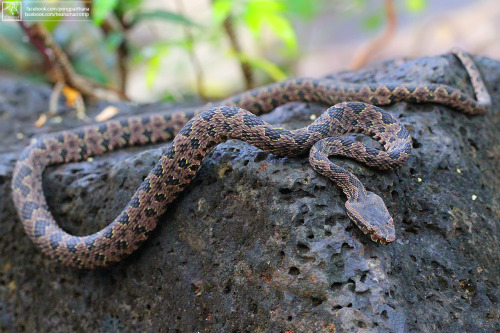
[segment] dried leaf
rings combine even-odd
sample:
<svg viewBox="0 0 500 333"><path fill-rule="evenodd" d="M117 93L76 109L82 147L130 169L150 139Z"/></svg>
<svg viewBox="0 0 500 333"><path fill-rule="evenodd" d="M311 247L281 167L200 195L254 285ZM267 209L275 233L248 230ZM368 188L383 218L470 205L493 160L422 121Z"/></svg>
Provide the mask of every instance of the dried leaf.
<svg viewBox="0 0 500 333"><path fill-rule="evenodd" d="M95 117L95 121L100 122L102 122L110 119L119 113L120 111L117 107L113 106L109 106L105 108Z"/></svg>
<svg viewBox="0 0 500 333"><path fill-rule="evenodd" d="M62 94L65 96L66 100L66 104L70 107L74 107L75 103L75 101L82 98L80 92L66 85L65 85L62 90Z"/></svg>
<svg viewBox="0 0 500 333"><path fill-rule="evenodd" d="M37 121L34 124L35 127L39 128L41 127L46 123L47 119L47 115L44 113L45 114L41 114Z"/></svg>

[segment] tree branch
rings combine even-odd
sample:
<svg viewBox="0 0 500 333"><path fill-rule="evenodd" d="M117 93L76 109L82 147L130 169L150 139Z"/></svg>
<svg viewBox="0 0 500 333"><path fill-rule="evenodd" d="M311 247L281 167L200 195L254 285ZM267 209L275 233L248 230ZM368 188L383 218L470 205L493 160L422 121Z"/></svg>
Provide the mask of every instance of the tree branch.
<svg viewBox="0 0 500 333"><path fill-rule="evenodd" d="M355 57L350 66L351 69L357 69L361 67L366 64L369 58L372 54L378 50L383 46L388 43L393 36L395 32L397 23L397 16L393 0L385 0L385 8L387 19L387 23L385 31L379 37L375 39L369 44Z"/></svg>

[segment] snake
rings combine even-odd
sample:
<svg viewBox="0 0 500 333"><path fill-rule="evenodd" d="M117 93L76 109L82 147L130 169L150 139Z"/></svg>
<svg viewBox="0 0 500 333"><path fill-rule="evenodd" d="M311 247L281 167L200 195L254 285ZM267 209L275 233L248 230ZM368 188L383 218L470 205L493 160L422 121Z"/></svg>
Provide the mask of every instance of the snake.
<svg viewBox="0 0 500 333"><path fill-rule="evenodd" d="M291 157L309 154L309 161L315 171L329 178L341 188L348 199L345 204L347 215L372 241L387 244L396 240L394 222L381 197L367 190L355 175L330 161L329 157L336 155L352 158L371 167L383 170L393 170L404 165L411 154L412 140L408 130L393 116L379 107L401 101L420 103L435 103L449 107L468 115L484 114L491 105L491 100L477 67L470 55L460 50L451 51L464 65L474 89L475 98L453 87L440 84L372 84L339 82L327 79L297 78L271 84L230 97L216 104L187 112L161 113L117 119L51 134L37 138L21 152L14 168L12 183L13 201L26 233L41 251L56 261L75 268L88 269L102 267L118 262L134 251L150 236L167 207L186 187L196 175L205 156L217 145L230 139L240 140L272 154ZM98 232L83 236L72 235L63 230L52 215L43 192L42 179L43 171L47 166L80 161L121 148L170 141L158 161L136 191L126 206L112 222ZM266 123L259 116L287 103L295 101L322 104L330 107L308 126L292 130ZM366 134L380 142L384 149L371 148L344 135L357 132Z"/></svg>

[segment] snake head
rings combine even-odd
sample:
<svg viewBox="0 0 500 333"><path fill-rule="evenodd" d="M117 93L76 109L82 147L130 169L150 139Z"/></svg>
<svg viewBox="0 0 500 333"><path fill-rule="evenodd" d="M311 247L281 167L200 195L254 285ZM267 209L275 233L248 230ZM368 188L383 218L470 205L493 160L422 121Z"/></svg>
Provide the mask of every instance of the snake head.
<svg viewBox="0 0 500 333"><path fill-rule="evenodd" d="M365 234L369 234L373 242L379 241L382 244L387 244L394 241L396 238L393 220L388 211L381 197L371 192L366 191L367 195L361 192L358 197L349 199L345 204L348 216Z"/></svg>

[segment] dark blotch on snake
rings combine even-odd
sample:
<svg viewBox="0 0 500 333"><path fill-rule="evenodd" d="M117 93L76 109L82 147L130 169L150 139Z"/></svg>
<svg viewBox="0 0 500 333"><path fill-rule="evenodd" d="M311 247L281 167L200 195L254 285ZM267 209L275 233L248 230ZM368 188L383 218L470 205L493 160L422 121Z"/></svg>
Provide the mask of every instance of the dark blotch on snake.
<svg viewBox="0 0 500 333"><path fill-rule="evenodd" d="M400 157L400 153L402 152L399 151L392 151L388 153L388 155L391 159L395 160L399 158Z"/></svg>
<svg viewBox="0 0 500 333"><path fill-rule="evenodd" d="M162 202L166 200L166 194L162 193L159 193L154 195L154 200L158 202Z"/></svg>
<svg viewBox="0 0 500 333"><path fill-rule="evenodd" d="M131 200L130 199L129 206L130 206L134 208L138 208L140 205L140 201L136 194Z"/></svg>
<svg viewBox="0 0 500 333"><path fill-rule="evenodd" d="M245 114L243 117L243 121L246 126L250 128L257 126L266 124L261 119L255 116L249 114Z"/></svg>
<svg viewBox="0 0 500 333"><path fill-rule="evenodd" d="M97 234L93 234L93 235L88 236L84 243L89 251L93 249L95 245L95 241L98 236Z"/></svg>
<svg viewBox="0 0 500 333"><path fill-rule="evenodd" d="M162 163L157 163L153 169L152 169L151 173L157 177L159 178L163 176L164 172L163 168L161 164Z"/></svg>
<svg viewBox="0 0 500 333"><path fill-rule="evenodd" d="M409 136L409 134L407 130L402 126L400 130L396 134L399 139L407 139Z"/></svg>
<svg viewBox="0 0 500 333"><path fill-rule="evenodd" d="M200 146L200 140L196 138L191 138L190 143L192 149L198 149Z"/></svg>
<svg viewBox="0 0 500 333"><path fill-rule="evenodd" d="M330 117L336 119L340 121L343 119L344 109L342 108L332 107L328 109L328 113Z"/></svg>
<svg viewBox="0 0 500 333"><path fill-rule="evenodd" d="M34 210L41 208L39 206L36 202L30 201L28 201L24 203L24 204L21 211L21 215L23 219L27 220L31 219Z"/></svg>
<svg viewBox="0 0 500 333"><path fill-rule="evenodd" d="M126 241L121 240L116 243L116 249L118 250L127 249L128 247L128 242Z"/></svg>
<svg viewBox="0 0 500 333"><path fill-rule="evenodd" d="M151 191L151 187L150 180L146 178L141 184L139 187L139 190L146 191L144 192L149 193Z"/></svg>
<svg viewBox="0 0 500 333"><path fill-rule="evenodd" d="M49 241L50 247L54 250L56 250L60 245L60 243L62 239L62 235L60 232L56 232L58 233L53 234L49 237Z"/></svg>
<svg viewBox="0 0 500 333"><path fill-rule="evenodd" d="M113 238L113 229L109 227L107 227L102 233L102 235L106 238L110 239Z"/></svg>
<svg viewBox="0 0 500 333"><path fill-rule="evenodd" d="M191 134L192 130L193 120L191 120L179 131L178 135L181 135L187 137ZM202 113L201 115L203 118L204 113Z"/></svg>
<svg viewBox="0 0 500 333"><path fill-rule="evenodd" d="M321 123L323 124L311 125L308 127L308 131L313 132L319 133L324 136L328 135L330 131L330 124L328 123Z"/></svg>
<svg viewBox="0 0 500 333"><path fill-rule="evenodd" d="M155 210L152 208L146 208L144 212L147 217L152 217L157 215Z"/></svg>
<svg viewBox="0 0 500 333"><path fill-rule="evenodd" d="M211 109L204 111L201 113L200 114L201 118L206 121L210 121L215 115L216 108L211 108Z"/></svg>
<svg viewBox="0 0 500 333"><path fill-rule="evenodd" d="M294 138L294 140L297 145L302 145L310 138L310 134L306 133L299 135Z"/></svg>
<svg viewBox="0 0 500 333"><path fill-rule="evenodd" d="M238 112L238 108L229 106L224 106L220 108L221 111L224 116L225 117L229 119L235 116Z"/></svg>
<svg viewBox="0 0 500 333"><path fill-rule="evenodd" d="M290 135L290 131L283 129L279 129L268 127L266 127L265 130L265 135L271 139L271 140L276 141L280 139L282 135Z"/></svg>
<svg viewBox="0 0 500 333"><path fill-rule="evenodd" d="M47 221L43 220L38 220L35 222L34 231L34 236L37 238L44 236L46 232L45 230L49 225L49 223Z"/></svg>
<svg viewBox="0 0 500 333"><path fill-rule="evenodd" d="M175 146L172 145L167 148L167 149L163 154L163 156L169 159L172 159L175 155Z"/></svg>
<svg viewBox="0 0 500 333"><path fill-rule="evenodd" d="M122 212L117 219L117 222L123 225L128 225L129 223L129 216L126 212Z"/></svg>
<svg viewBox="0 0 500 333"><path fill-rule="evenodd" d="M179 185L179 179L175 178L174 177L170 175L171 176L167 176L164 182L167 185Z"/></svg>
<svg viewBox="0 0 500 333"><path fill-rule="evenodd" d="M385 124L389 125L397 123L396 122L392 116L388 113L387 112L383 112L382 115L382 120Z"/></svg>
<svg viewBox="0 0 500 333"><path fill-rule="evenodd" d="M374 157L378 156L378 155L380 151L376 149L370 147L366 147L366 153L371 156Z"/></svg>
<svg viewBox="0 0 500 333"><path fill-rule="evenodd" d="M179 159L178 162L178 166L183 169L189 168L190 164L184 156L183 158Z"/></svg>
<svg viewBox="0 0 500 333"><path fill-rule="evenodd" d="M76 248L79 243L77 239L75 238L70 238L70 239L66 241L65 245L69 252L74 253L78 252Z"/></svg>

